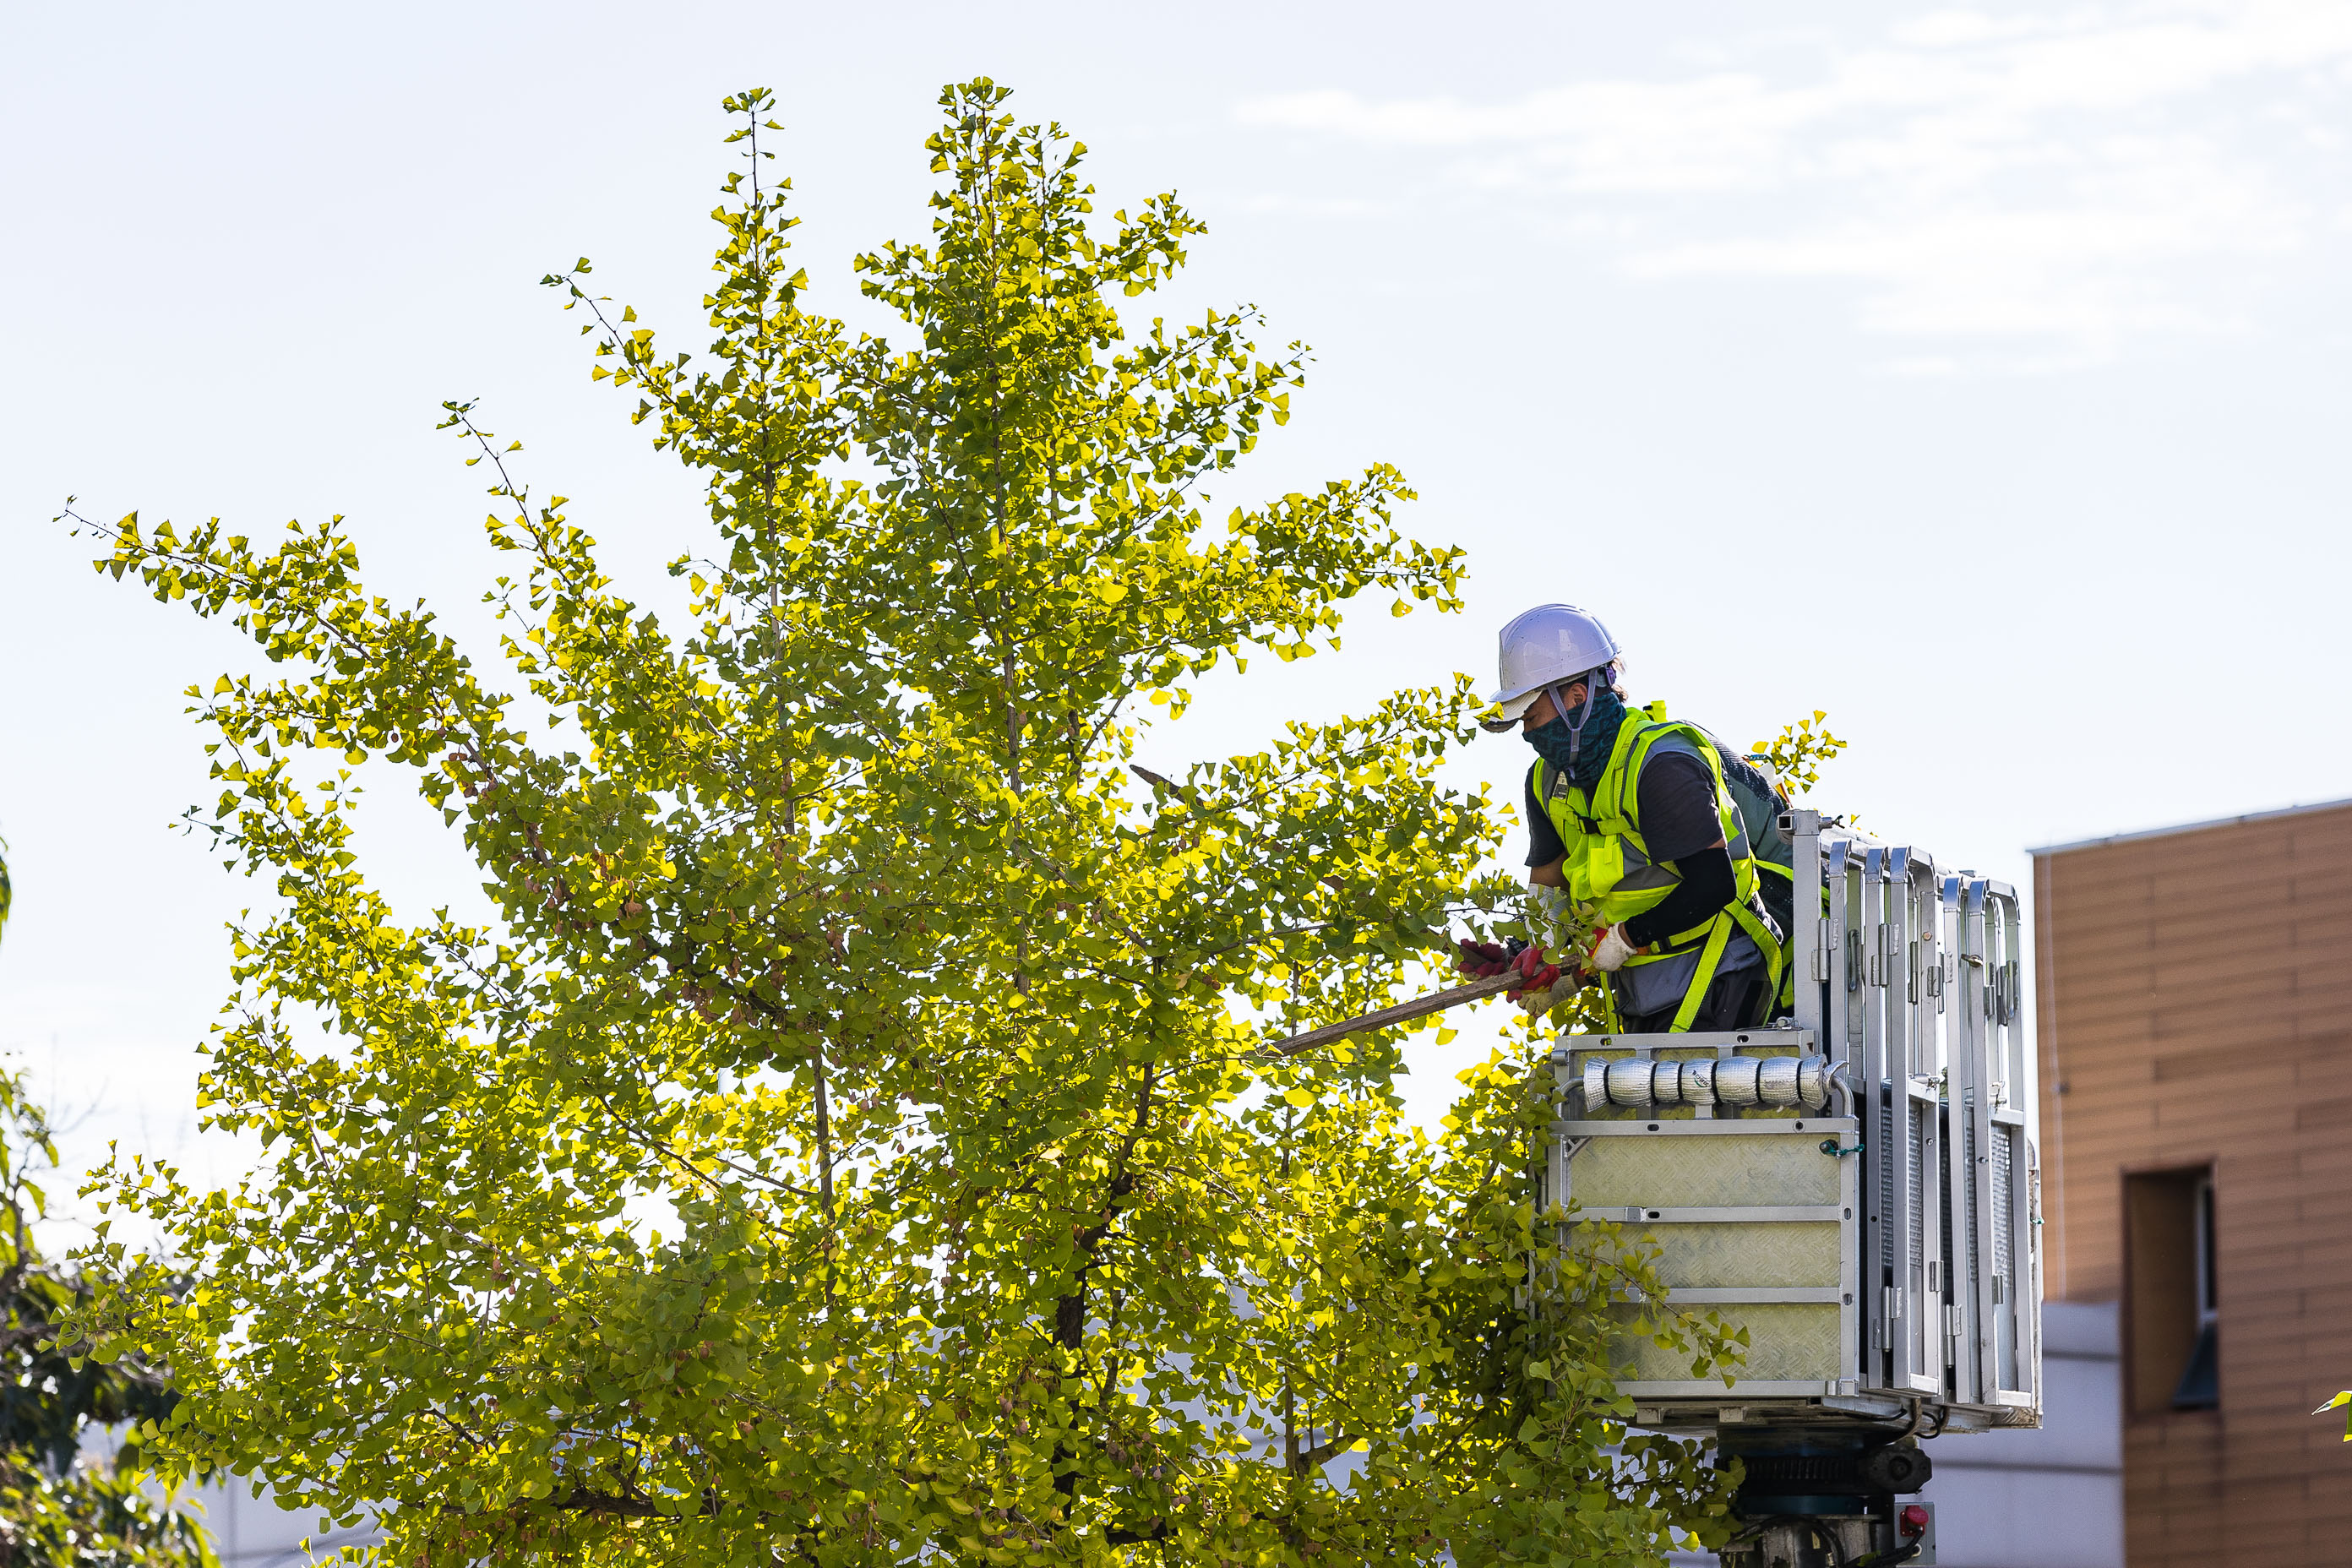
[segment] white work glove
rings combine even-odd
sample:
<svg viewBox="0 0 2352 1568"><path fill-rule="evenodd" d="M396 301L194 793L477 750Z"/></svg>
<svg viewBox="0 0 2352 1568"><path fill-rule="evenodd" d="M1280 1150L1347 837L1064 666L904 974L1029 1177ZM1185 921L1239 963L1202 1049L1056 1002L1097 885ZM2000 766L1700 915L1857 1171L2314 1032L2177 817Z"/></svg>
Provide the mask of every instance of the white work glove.
<svg viewBox="0 0 2352 1568"><path fill-rule="evenodd" d="M1640 950L1625 936L1624 926L1621 923L1604 928L1598 932L1591 961L1591 969L1599 973L1614 973Z"/></svg>

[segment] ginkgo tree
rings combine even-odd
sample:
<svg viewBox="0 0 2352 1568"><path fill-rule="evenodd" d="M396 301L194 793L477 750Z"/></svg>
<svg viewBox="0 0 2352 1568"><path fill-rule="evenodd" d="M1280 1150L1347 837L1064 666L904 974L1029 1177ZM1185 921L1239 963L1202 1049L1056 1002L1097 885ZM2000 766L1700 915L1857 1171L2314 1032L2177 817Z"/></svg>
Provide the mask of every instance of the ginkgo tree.
<svg viewBox="0 0 2352 1568"><path fill-rule="evenodd" d="M1529 1211L1531 1143L1552 1111L1519 1062L1501 1055L1475 1071L1439 1139L1401 1118L1394 1036L1286 1056L1267 1039L1356 1014L1422 982L1452 920L1503 907L1498 810L1436 777L1480 708L1466 679L1285 731L1264 749L1163 776L1135 766L1140 737L1219 668L1338 647L1342 604L1454 610L1465 563L1392 526L1406 484L1388 467L1252 506L1210 500L1301 383L1304 352L1262 353L1251 310L1139 323L1118 310L1181 268L1201 224L1166 195L1102 216L1071 138L1010 116L1004 89L982 79L944 90L929 237L857 258L858 288L904 326L887 339L814 312L786 252L788 186L769 174L770 95L737 93L704 359L673 351L574 267L548 279L655 443L708 479L708 518L679 524L689 616L667 626L609 578L559 495L538 500L469 403L446 413L494 498L488 538L516 563L492 591L518 691L500 690L429 613L371 596L341 519L258 544L221 526L110 524L107 571L247 632L276 672L227 675L197 697L221 793L195 819L276 899L234 930L234 989L202 1080L208 1125L257 1140L256 1173L224 1192L127 1156L95 1178L101 1201L164 1238L151 1253L109 1232L90 1257L114 1288L68 1328L98 1360L132 1349L173 1367L182 1399L143 1449L166 1473L241 1472L336 1521L379 1516L397 1562L1017 1563L1635 1562L1663 1552L1671 1528L1721 1534L1725 1483L1690 1446L1626 1433L1610 1372L1629 1327L1685 1347L1702 1376L1738 1353L1718 1331L1667 1313L1641 1249L1601 1225L1563 1233ZM479 868L494 914L403 922L352 847L362 768L405 771Z"/></svg>

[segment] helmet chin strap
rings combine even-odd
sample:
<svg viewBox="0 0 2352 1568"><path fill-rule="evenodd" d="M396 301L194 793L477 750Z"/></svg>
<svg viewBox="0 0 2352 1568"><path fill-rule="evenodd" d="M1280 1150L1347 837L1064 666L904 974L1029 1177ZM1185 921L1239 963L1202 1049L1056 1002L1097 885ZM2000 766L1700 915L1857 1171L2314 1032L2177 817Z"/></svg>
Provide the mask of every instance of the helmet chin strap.
<svg viewBox="0 0 2352 1568"><path fill-rule="evenodd" d="M1590 721L1597 689L1596 670L1580 677L1586 687L1586 697L1578 716L1569 726L1570 738L1570 765L1572 770L1580 752L1582 732ZM1557 716L1566 721L1568 708L1560 686L1554 685L1545 688L1552 701Z"/></svg>

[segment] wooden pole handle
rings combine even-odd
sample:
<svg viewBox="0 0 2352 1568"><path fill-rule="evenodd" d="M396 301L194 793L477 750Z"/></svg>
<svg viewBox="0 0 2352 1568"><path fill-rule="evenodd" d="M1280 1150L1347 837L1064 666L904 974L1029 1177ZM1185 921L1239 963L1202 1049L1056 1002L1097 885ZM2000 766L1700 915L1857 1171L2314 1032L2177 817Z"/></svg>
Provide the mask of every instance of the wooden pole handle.
<svg viewBox="0 0 2352 1568"><path fill-rule="evenodd" d="M1289 1037L1267 1047L1276 1054L1287 1057L1354 1035L1372 1031L1527 985L1527 978L1514 971L1508 972Z"/></svg>

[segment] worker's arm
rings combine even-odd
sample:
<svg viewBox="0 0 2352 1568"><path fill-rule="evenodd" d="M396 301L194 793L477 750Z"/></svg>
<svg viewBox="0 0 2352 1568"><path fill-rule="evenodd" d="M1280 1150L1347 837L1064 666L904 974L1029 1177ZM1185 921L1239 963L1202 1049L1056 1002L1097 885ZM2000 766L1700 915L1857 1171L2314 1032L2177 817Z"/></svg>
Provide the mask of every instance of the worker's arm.
<svg viewBox="0 0 2352 1568"><path fill-rule="evenodd" d="M1660 903L1623 922L1624 936L1635 948L1645 948L1707 922L1737 896L1737 879L1725 842L1719 837L1713 845L1672 861L1682 880Z"/></svg>
<svg viewBox="0 0 2352 1568"><path fill-rule="evenodd" d="M1524 807L1531 838L1527 861L1530 886L1565 887L1564 869L1565 847L1538 796L1535 785L1536 771L1532 766L1527 774L1523 789Z"/></svg>
<svg viewBox="0 0 2352 1568"><path fill-rule="evenodd" d="M1623 922L1623 938L1635 948L1646 948L1708 922L1737 897L1737 881L1720 822L1713 776L1703 761L1688 752L1654 752L1636 784L1644 840L1655 858L1673 865L1681 880L1656 906Z"/></svg>

